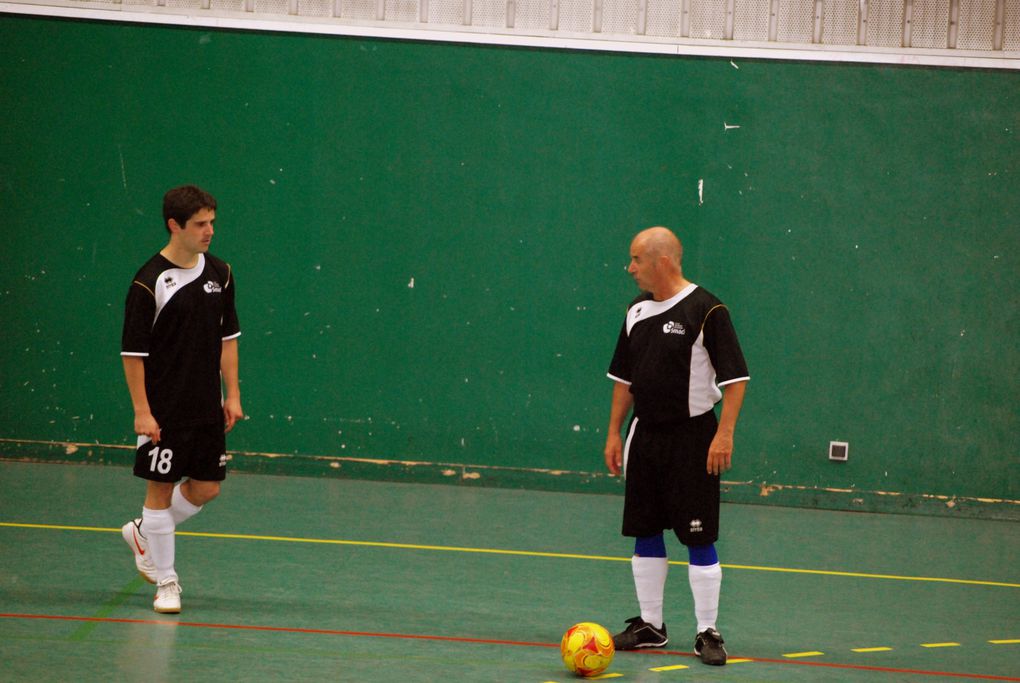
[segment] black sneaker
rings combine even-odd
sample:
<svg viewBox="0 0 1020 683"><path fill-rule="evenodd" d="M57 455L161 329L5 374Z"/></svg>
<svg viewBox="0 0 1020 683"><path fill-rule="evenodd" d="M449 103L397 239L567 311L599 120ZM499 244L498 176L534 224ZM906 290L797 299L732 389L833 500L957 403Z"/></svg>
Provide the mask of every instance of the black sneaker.
<svg viewBox="0 0 1020 683"><path fill-rule="evenodd" d="M699 656L702 662L709 665L725 666L727 659L727 653L723 645L724 641L720 633L715 628L709 628L697 635L694 648L694 653Z"/></svg>
<svg viewBox="0 0 1020 683"><path fill-rule="evenodd" d="M629 625L624 631L613 636L613 642L615 650L630 650L642 648L664 647L668 641L665 623L658 630L639 616L626 620Z"/></svg>

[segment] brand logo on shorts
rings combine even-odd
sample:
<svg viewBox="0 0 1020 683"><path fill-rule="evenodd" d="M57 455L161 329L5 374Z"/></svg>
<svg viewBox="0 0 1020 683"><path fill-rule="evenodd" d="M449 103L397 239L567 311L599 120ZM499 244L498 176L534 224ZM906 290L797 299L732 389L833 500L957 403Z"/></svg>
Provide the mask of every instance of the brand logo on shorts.
<svg viewBox="0 0 1020 683"><path fill-rule="evenodd" d="M686 330L682 324L670 321L663 325L663 332L667 334L673 334L686 335Z"/></svg>
<svg viewBox="0 0 1020 683"><path fill-rule="evenodd" d="M699 533L703 531L702 525L702 521L699 519L693 519L690 523L690 533Z"/></svg>
<svg viewBox="0 0 1020 683"><path fill-rule="evenodd" d="M220 284L211 280L204 284L204 290L208 293L221 292L221 288Z"/></svg>
<svg viewBox="0 0 1020 683"><path fill-rule="evenodd" d="M219 459L219 466L221 467L225 467L227 463L230 458L227 454L221 454L220 458Z"/></svg>

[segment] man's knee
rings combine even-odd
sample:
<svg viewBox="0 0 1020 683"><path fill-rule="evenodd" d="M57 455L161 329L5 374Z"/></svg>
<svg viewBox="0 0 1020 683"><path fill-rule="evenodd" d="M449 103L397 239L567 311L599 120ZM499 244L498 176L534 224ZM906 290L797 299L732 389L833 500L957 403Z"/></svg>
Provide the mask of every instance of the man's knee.
<svg viewBox="0 0 1020 683"><path fill-rule="evenodd" d="M204 481L189 479L182 486L182 492L189 502L196 506L201 507L215 498L219 495L221 487L221 482L217 481Z"/></svg>

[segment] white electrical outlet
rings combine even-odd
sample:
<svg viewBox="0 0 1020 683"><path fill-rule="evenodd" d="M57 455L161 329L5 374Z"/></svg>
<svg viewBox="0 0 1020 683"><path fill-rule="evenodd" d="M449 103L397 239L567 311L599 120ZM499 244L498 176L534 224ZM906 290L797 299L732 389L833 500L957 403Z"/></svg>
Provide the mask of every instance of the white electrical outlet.
<svg viewBox="0 0 1020 683"><path fill-rule="evenodd" d="M848 460L849 445L848 442L842 442L830 441L829 448L829 460L844 462Z"/></svg>

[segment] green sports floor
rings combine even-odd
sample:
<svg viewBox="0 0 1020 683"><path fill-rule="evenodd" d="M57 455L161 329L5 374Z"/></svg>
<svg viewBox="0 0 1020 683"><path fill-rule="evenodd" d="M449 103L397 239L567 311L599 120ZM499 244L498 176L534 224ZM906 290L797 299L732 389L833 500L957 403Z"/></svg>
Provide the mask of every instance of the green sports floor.
<svg viewBox="0 0 1020 683"><path fill-rule="evenodd" d="M621 497L465 487L231 474L220 497L178 531L177 566L183 588L181 615L158 615L151 611L152 587L135 574L132 555L118 533L122 523L139 513L143 487L127 468L0 462L0 681L451 681L539 683L577 680L559 663L558 642L563 631L577 621L597 621L615 632L637 611L629 565L631 542L618 534ZM692 681L1020 681L1020 527L1010 522L724 505L719 551L724 573L720 622L731 660L725 668L706 667L690 654L694 629L684 549L673 539L665 615L671 641L665 652L618 653L602 680L666 683Z"/></svg>

